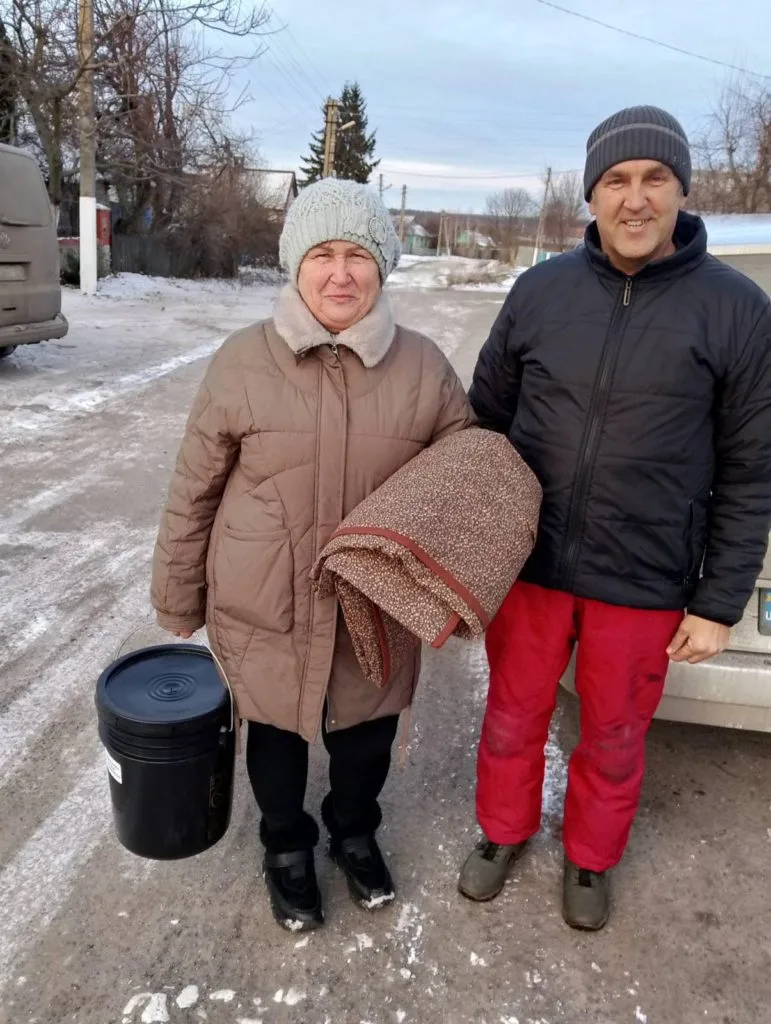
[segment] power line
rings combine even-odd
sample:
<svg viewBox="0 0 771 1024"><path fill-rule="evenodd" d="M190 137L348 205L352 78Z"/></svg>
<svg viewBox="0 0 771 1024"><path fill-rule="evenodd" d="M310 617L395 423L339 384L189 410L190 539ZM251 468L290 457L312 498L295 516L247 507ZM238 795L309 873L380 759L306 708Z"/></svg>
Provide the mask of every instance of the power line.
<svg viewBox="0 0 771 1024"><path fill-rule="evenodd" d="M304 106L311 103L315 106L318 102L318 97L314 94L310 94L314 97L310 99L307 91L309 87L298 78L297 74L285 65L283 60L279 55L278 51L269 46L265 51L263 55L263 59L267 60L279 74L294 91Z"/></svg>
<svg viewBox="0 0 771 1024"><path fill-rule="evenodd" d="M569 9L549 0L535 0L540 4L569 15L629 37L644 41L693 58L765 80L771 80L771 76L732 64L716 58L712 58L678 46L671 44L610 24L588 15Z"/></svg>
<svg viewBox="0 0 771 1024"><path fill-rule="evenodd" d="M501 130L495 137L505 139L515 133L562 135L573 134L586 135L587 131L586 126L578 127L542 126L536 123L524 124L509 124L503 119L477 120L476 124L444 120L441 116L431 117L424 115L407 116L386 114L376 109L368 112L372 118L382 124L396 123L400 128L405 126L417 129L426 126L440 126L444 133L451 132L464 135L477 135L473 130L477 125L483 128L496 124Z"/></svg>
<svg viewBox="0 0 771 1024"><path fill-rule="evenodd" d="M318 84L313 82L292 54L286 48L286 54L301 71L303 75L310 83L314 91L319 91L322 99L333 92L323 76L308 54L295 37L288 23L279 18L274 8L268 4L269 17L278 23L277 35L288 37L292 42L295 48L306 61L310 67L315 73L321 85L320 91Z"/></svg>
<svg viewBox="0 0 771 1024"><path fill-rule="evenodd" d="M582 162L585 158L585 147L581 145L561 145L552 149L544 143L525 143L501 147L476 147L479 158L474 165L507 167L531 165L542 169L553 158L569 163ZM472 147L461 142L452 146L450 139L446 145L427 146L384 137L378 140L379 150L385 160L408 161L438 168L447 168L449 174L458 165L458 160L467 159Z"/></svg>
<svg viewBox="0 0 771 1024"><path fill-rule="evenodd" d="M393 176L462 180L517 180L533 178L541 174L542 170L534 170L529 173L507 174L487 174L483 175L465 174L448 174L421 172L414 172L403 168L397 169L384 169ZM580 169L569 169L561 171L553 172L552 177L574 173L581 173Z"/></svg>
<svg viewBox="0 0 771 1024"><path fill-rule="evenodd" d="M271 139L275 136L283 136L301 131L303 132L315 130L315 122L312 123L309 118L301 118L299 115L292 118L280 118L267 124L262 124L259 122L255 122L251 125L254 131L264 136L270 133Z"/></svg>
<svg viewBox="0 0 771 1024"><path fill-rule="evenodd" d="M398 147L400 151L408 149L412 155L417 153L427 158L436 156L449 151L452 156L456 156L459 145L476 143L488 147L500 156L511 154L521 155L523 147L530 149L540 149L558 146L561 153L568 151L585 152L584 138L565 138L543 137L536 135L515 135L503 140L497 137L458 132L449 132L436 142L431 139L427 140L419 135L407 133L399 134L392 130L378 126L378 142L382 150L385 146Z"/></svg>
<svg viewBox="0 0 771 1024"><path fill-rule="evenodd" d="M307 52L298 41L288 25L286 29L287 34L292 41L295 47L307 61L312 70L313 70L321 83L322 88L326 93L330 92L328 81L320 71Z"/></svg>
<svg viewBox="0 0 771 1024"><path fill-rule="evenodd" d="M503 113L494 114L494 108L487 106L475 109L469 108L456 108L447 106L441 103L441 112L445 117L447 122L462 117L467 117L475 122L484 121L498 124L505 123L505 119L509 114L508 109ZM408 106L403 106L379 102L373 105L374 110L408 117L412 115L420 116L437 114L437 106L429 102L422 104L412 104ZM552 121L567 120L572 123L576 123L575 118L570 115L557 112L542 113L533 111L533 120L528 123L539 124L545 120Z"/></svg>
<svg viewBox="0 0 771 1024"><path fill-rule="evenodd" d="M281 53L289 62L289 66L296 69L301 81L307 83L314 95L318 97L321 102L324 102L324 93L320 91L318 86L305 70L285 44L278 34L273 40L274 54L275 52L275 47L279 47Z"/></svg>
<svg viewBox="0 0 771 1024"><path fill-rule="evenodd" d="M276 102L293 118L299 119L302 115L295 109L290 108L283 100L283 99L272 90L262 78L257 78L256 81L257 86L270 96ZM295 104L298 102L289 100ZM262 130L266 130L264 127Z"/></svg>

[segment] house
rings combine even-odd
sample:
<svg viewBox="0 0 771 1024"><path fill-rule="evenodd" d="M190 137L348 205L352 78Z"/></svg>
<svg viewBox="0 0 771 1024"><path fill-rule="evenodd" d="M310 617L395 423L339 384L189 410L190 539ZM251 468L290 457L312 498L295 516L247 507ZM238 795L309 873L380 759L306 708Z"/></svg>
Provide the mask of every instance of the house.
<svg viewBox="0 0 771 1024"><path fill-rule="evenodd" d="M278 218L282 221L298 194L298 186L295 172L289 171L259 168L244 168L243 174L253 189L256 197L265 206Z"/></svg>
<svg viewBox="0 0 771 1024"><path fill-rule="evenodd" d="M57 213L57 234L61 237L75 237L79 236L80 216L79 201L80 183L79 173L74 173L62 182L61 193L61 200ZM105 176L98 171L95 176L95 193L98 204L111 204L111 188ZM46 176L46 186L49 187L49 180Z"/></svg>
<svg viewBox="0 0 771 1024"><path fill-rule="evenodd" d="M436 250L435 241L427 230L420 224L415 223L410 226L409 231L405 231L405 239L403 245L403 251L409 255L428 255L433 254Z"/></svg>
<svg viewBox="0 0 771 1024"><path fill-rule="evenodd" d="M456 248L466 252L469 255L477 255L491 257L496 247L494 240L489 236L477 230L467 229L459 233L457 239Z"/></svg>
<svg viewBox="0 0 771 1024"><path fill-rule="evenodd" d="M405 255L433 255L436 251L436 240L427 229L418 223L415 215L404 215L404 240L402 244L402 250ZM395 214L392 219L396 233L400 234L401 218L400 214Z"/></svg>

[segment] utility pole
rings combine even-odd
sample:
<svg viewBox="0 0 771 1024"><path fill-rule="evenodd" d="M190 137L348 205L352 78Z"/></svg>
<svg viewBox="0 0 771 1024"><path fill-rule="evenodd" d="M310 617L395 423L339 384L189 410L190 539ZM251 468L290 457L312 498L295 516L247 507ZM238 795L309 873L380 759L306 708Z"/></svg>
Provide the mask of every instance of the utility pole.
<svg viewBox="0 0 771 1024"><path fill-rule="evenodd" d="M450 218L446 211L442 211L440 221L440 230L437 251L438 256L442 256L442 240L444 244L444 255L448 256L452 256L452 251L450 233Z"/></svg>
<svg viewBox="0 0 771 1024"><path fill-rule="evenodd" d="M400 221L399 232L400 242L404 244L405 224L406 199L407 197L407 185L402 185Z"/></svg>
<svg viewBox="0 0 771 1024"><path fill-rule="evenodd" d="M547 171L543 201L540 213L534 250L533 255L532 265L536 264L541 245L543 244L543 236L544 228L552 177L552 168L548 166Z"/></svg>
<svg viewBox="0 0 771 1024"><path fill-rule="evenodd" d="M335 177L335 159L339 113L339 101L329 98L326 107L325 147L322 177Z"/></svg>
<svg viewBox="0 0 771 1024"><path fill-rule="evenodd" d="M97 286L97 226L95 180L95 130L93 76L94 42L94 23L93 0L79 0L78 23L78 42L79 58L82 72L79 82L79 132L80 154L79 242L80 286L83 294L95 295Z"/></svg>
<svg viewBox="0 0 771 1024"><path fill-rule="evenodd" d="M384 175L381 173L379 176L379 196L382 201L384 190Z"/></svg>

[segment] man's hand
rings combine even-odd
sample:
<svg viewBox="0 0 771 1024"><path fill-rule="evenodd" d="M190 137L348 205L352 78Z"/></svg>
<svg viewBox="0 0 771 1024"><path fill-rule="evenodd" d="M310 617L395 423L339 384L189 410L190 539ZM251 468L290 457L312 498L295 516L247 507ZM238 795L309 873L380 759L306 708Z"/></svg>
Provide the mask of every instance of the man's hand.
<svg viewBox="0 0 771 1024"><path fill-rule="evenodd" d="M182 631L180 632L176 632L174 635L182 639L189 639L193 635L191 631Z"/></svg>
<svg viewBox="0 0 771 1024"><path fill-rule="evenodd" d="M696 664L709 659L722 652L728 645L730 637L730 627L693 615L686 616L666 651L672 662L686 662Z"/></svg>

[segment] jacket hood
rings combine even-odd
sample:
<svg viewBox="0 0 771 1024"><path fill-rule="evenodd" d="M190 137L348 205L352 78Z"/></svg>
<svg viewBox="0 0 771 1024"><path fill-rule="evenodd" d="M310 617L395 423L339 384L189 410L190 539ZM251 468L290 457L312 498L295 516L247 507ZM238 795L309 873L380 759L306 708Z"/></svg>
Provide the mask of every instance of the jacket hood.
<svg viewBox="0 0 771 1024"><path fill-rule="evenodd" d="M707 232L703 220L698 216L681 211L678 216L673 236L677 248L675 253L661 260L654 260L643 268L635 277L659 277L676 276L680 273L691 269L703 261L707 253ZM586 228L584 237L586 253L595 267L623 276L622 272L613 267L607 255L602 251L599 233L596 221L592 221Z"/></svg>
<svg viewBox="0 0 771 1024"><path fill-rule="evenodd" d="M316 348L326 345L343 345L357 355L365 367L372 368L379 364L387 354L395 337L396 327L388 298L382 292L371 311L361 320L346 330L336 335L329 332L312 314L295 285L290 284L283 289L276 304L273 319L277 332L295 354L301 356Z"/></svg>

